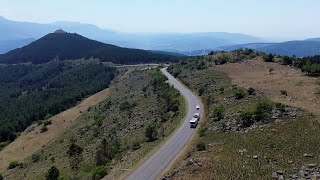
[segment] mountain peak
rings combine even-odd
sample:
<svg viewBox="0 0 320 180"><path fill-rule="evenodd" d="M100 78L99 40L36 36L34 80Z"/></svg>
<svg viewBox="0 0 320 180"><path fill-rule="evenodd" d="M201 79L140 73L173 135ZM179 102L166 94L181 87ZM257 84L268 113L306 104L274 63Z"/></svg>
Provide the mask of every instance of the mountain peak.
<svg viewBox="0 0 320 180"><path fill-rule="evenodd" d="M56 30L54 33L57 34L62 34L67 33L67 32L61 29Z"/></svg>

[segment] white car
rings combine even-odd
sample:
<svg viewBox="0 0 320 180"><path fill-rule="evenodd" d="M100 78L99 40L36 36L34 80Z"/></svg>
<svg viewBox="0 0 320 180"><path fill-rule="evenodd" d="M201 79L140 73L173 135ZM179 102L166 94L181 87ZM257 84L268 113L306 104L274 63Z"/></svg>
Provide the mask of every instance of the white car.
<svg viewBox="0 0 320 180"><path fill-rule="evenodd" d="M190 121L190 128L196 128L196 127L198 124L198 118L192 118Z"/></svg>
<svg viewBox="0 0 320 180"><path fill-rule="evenodd" d="M196 109L199 110L200 108L199 104L198 106L197 104Z"/></svg>

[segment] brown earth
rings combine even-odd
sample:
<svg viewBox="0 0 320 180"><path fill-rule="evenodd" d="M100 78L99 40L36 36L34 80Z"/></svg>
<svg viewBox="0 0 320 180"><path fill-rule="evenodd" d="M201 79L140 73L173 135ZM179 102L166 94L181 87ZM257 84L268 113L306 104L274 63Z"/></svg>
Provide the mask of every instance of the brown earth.
<svg viewBox="0 0 320 180"><path fill-rule="evenodd" d="M230 78L231 78L233 83L243 87L247 88L251 87L263 92L265 95L273 101L305 109L317 115L320 115L319 101L315 93L317 88L316 82L317 78L309 77L304 75L301 71L288 66L281 65L276 63L268 63L261 60L250 60L242 63L233 63L216 66L215 70L221 71L227 73ZM280 90L287 90L288 96L281 95ZM269 68L273 68L274 70L270 75Z"/></svg>
<svg viewBox="0 0 320 180"><path fill-rule="evenodd" d="M48 131L43 133L39 133L43 125L34 124L27 128L16 140L11 143L0 152L0 173L6 170L10 162L15 161L21 161L39 150L44 147L48 144L60 133L67 127L78 117L85 111L90 107L95 105L105 100L109 93L109 89L106 89L93 95L87 98L80 103L76 106L58 114L49 119L53 120L52 121L52 125L48 125Z"/></svg>

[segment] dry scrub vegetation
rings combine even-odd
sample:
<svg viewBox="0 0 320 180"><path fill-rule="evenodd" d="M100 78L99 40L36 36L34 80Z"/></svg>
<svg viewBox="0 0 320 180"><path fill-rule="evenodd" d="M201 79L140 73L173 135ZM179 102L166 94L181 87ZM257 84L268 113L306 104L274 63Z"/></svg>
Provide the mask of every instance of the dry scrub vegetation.
<svg viewBox="0 0 320 180"><path fill-rule="evenodd" d="M201 96L206 106L206 116L202 121L198 130L198 138L183 160L177 162L164 178L169 179L277 179L284 178L288 179L309 178L314 177L319 170L320 158L318 142L320 141L320 125L317 121L319 109L316 108L318 104L315 93L315 78L306 77L298 71L286 66L281 66L275 63L269 63L261 62L259 54L250 56L245 55L241 60L221 65L215 65L222 61L220 57L225 57L237 59L238 55L228 53L224 55L193 58L181 63L173 65L169 68L170 72ZM269 67L274 69L270 75ZM247 61L253 57L257 59Z"/></svg>

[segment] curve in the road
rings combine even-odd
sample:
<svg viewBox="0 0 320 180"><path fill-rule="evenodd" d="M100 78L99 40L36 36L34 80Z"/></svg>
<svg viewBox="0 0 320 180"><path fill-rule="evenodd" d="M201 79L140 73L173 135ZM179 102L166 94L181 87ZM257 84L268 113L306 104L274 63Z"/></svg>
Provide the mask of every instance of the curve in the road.
<svg viewBox="0 0 320 180"><path fill-rule="evenodd" d="M201 111L202 107L200 107L200 111L196 110L196 106L201 104L199 99L188 89L177 80L173 76L167 72L166 68L160 69L164 75L168 78L168 82L176 88L185 98L188 104L187 115L183 123L173 135L153 154L146 160L136 169L131 173L129 175L126 179L131 180L149 180L156 179L162 172L171 162L183 149L185 147L195 131L195 129L190 127L189 121L193 118L194 113Z"/></svg>

